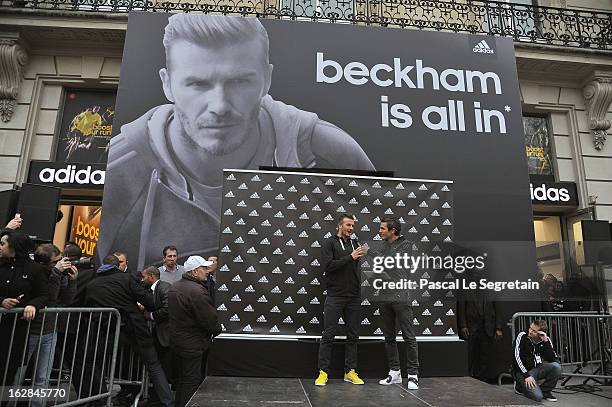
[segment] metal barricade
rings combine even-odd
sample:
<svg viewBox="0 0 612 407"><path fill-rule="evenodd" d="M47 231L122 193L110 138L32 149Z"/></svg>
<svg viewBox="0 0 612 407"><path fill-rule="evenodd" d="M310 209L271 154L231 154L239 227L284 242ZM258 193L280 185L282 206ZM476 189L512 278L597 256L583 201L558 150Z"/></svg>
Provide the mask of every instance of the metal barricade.
<svg viewBox="0 0 612 407"><path fill-rule="evenodd" d="M18 402L27 402L29 406L42 407L46 405L69 406L87 403L111 405L111 395L115 381L116 365L120 339L121 317L118 311L112 308L46 308L38 312L35 320L29 322L22 319L23 309L4 310L0 308L0 378L1 382L0 405L14 406Z"/></svg>
<svg viewBox="0 0 612 407"><path fill-rule="evenodd" d="M543 320L547 322L548 328L548 335L551 339L554 348L560 359L560 363L563 368L563 375L568 377L566 381L573 377L581 377L601 382L601 378L606 385L612 381L612 315L576 313L515 313L511 321L513 339L521 331L526 331L533 320Z"/></svg>

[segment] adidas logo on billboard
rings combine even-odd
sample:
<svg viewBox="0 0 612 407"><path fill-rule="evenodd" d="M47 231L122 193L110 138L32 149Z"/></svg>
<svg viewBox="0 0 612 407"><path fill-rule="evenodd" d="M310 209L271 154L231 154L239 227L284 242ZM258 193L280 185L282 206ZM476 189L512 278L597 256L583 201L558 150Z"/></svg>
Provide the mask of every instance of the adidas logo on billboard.
<svg viewBox="0 0 612 407"><path fill-rule="evenodd" d="M320 264L318 260L316 258L314 261L310 263L311 266L315 266L316 267L320 266Z"/></svg>
<svg viewBox="0 0 612 407"><path fill-rule="evenodd" d="M305 329L301 326L299 326L301 327L296 330L296 333L301 334L306 333Z"/></svg>
<svg viewBox="0 0 612 407"><path fill-rule="evenodd" d="M310 301L310 305L311 304L319 305L320 303L320 302L316 296L315 298L314 298Z"/></svg>
<svg viewBox="0 0 612 407"><path fill-rule="evenodd" d="M287 297L284 301L285 304L293 304L294 302L294 301L291 297L290 295L289 297Z"/></svg>
<svg viewBox="0 0 612 407"><path fill-rule="evenodd" d="M231 174L225 179L231 181L235 181L236 179L234 175L235 174Z"/></svg>
<svg viewBox="0 0 612 407"><path fill-rule="evenodd" d="M265 277L267 276L265 276L261 277L258 281L258 282L263 283L267 283L269 282L267 278Z"/></svg>
<svg viewBox="0 0 612 407"><path fill-rule="evenodd" d="M266 238L264 238L261 242L260 240L260 244L263 245L270 245L270 243L268 239Z"/></svg>
<svg viewBox="0 0 612 407"><path fill-rule="evenodd" d="M237 205L239 207L247 207L246 203L244 201L240 201Z"/></svg>
<svg viewBox="0 0 612 407"><path fill-rule="evenodd" d="M271 333L278 333L280 332L276 325L274 325L270 330Z"/></svg>
<svg viewBox="0 0 612 407"><path fill-rule="evenodd" d="M305 185L309 185L310 183L308 179L309 178L303 178L300 182L300 183Z"/></svg>
<svg viewBox="0 0 612 407"><path fill-rule="evenodd" d="M297 274L300 275L308 275L307 271L303 268L301 268L298 272Z"/></svg>
<svg viewBox="0 0 612 407"><path fill-rule="evenodd" d="M380 309L376 309L373 314L375 316L379 316L380 314Z"/></svg>
<svg viewBox="0 0 612 407"><path fill-rule="evenodd" d="M258 316L257 322L264 323L268 322L267 321L267 320L262 314L259 318Z"/></svg>
<svg viewBox="0 0 612 407"><path fill-rule="evenodd" d="M454 335L455 333L452 328L449 328L446 332L447 335Z"/></svg>
<svg viewBox="0 0 612 407"><path fill-rule="evenodd" d="M219 311L227 311L227 306L226 308L225 304L221 304L217 309Z"/></svg>
<svg viewBox="0 0 612 407"><path fill-rule="evenodd" d="M282 272L280 268L279 267L275 267L272 271L272 274L282 274Z"/></svg>
<svg viewBox="0 0 612 407"><path fill-rule="evenodd" d="M430 332L429 328L426 328L423 332L422 334L425 335L431 335L431 330Z"/></svg>
<svg viewBox="0 0 612 407"><path fill-rule="evenodd" d="M244 311L247 312L252 312L254 311L253 307L249 304L248 306L244 308Z"/></svg>
<svg viewBox="0 0 612 407"><path fill-rule="evenodd" d="M309 323L312 324L318 324L320 323L318 319L315 317L313 317L310 321Z"/></svg>
<svg viewBox="0 0 612 407"><path fill-rule="evenodd" d="M251 211L249 214L249 216L254 217L258 217L259 215L257 211L255 210Z"/></svg>
<svg viewBox="0 0 612 407"><path fill-rule="evenodd" d="M303 306L299 308L297 312L299 314L306 314L307 312Z"/></svg>
<svg viewBox="0 0 612 407"><path fill-rule="evenodd" d="M243 291L248 292L255 292L255 290L252 285L250 285Z"/></svg>
<svg viewBox="0 0 612 407"><path fill-rule="evenodd" d="M304 231L300 233L299 237L301 238L305 238L309 237L306 231Z"/></svg>
<svg viewBox="0 0 612 407"><path fill-rule="evenodd" d="M238 189L243 190L248 189L248 188L245 183L242 183L238 188Z"/></svg>
<svg viewBox="0 0 612 407"><path fill-rule="evenodd" d="M240 319L237 314L234 314L230 319L231 322L239 322L240 320Z"/></svg>
<svg viewBox="0 0 612 407"><path fill-rule="evenodd" d="M253 247L252 247L247 250L247 254L257 254L257 250Z"/></svg>
<svg viewBox="0 0 612 407"><path fill-rule="evenodd" d="M377 328L374 332L375 335L381 335L383 334L381 329L379 328Z"/></svg>
<svg viewBox="0 0 612 407"><path fill-rule="evenodd" d="M278 183L284 183L285 181L283 177L281 176L277 178L276 181Z"/></svg>
<svg viewBox="0 0 612 407"><path fill-rule="evenodd" d="M316 187L312 192L312 193L317 194L318 194L322 193L319 187Z"/></svg>
<svg viewBox="0 0 612 407"><path fill-rule="evenodd" d="M271 209L272 207L270 203L269 202L265 202L262 206L262 208L267 209Z"/></svg>
<svg viewBox="0 0 612 407"><path fill-rule="evenodd" d="M245 241L241 238L243 237L237 237L239 238L235 239L234 243L241 244L245 243L243 242Z"/></svg>
<svg viewBox="0 0 612 407"><path fill-rule="evenodd" d="M313 244L312 242L311 247L315 248L319 248L321 247L319 242L317 241L313 242Z"/></svg>
<svg viewBox="0 0 612 407"><path fill-rule="evenodd" d="M397 202L396 204L397 205L395 206L402 207L406 206L404 202L402 201L404 200L401 200Z"/></svg>
<svg viewBox="0 0 612 407"><path fill-rule="evenodd" d="M280 308L279 310L278 306L274 306L271 310L270 312L273 313L280 313Z"/></svg>
<svg viewBox="0 0 612 407"><path fill-rule="evenodd" d="M372 185L372 188L379 188L377 189L381 188L381 186L379 182L378 181L376 182Z"/></svg>
<svg viewBox="0 0 612 407"><path fill-rule="evenodd" d="M225 197L230 198L234 198L235 196L232 191L229 191L225 196Z"/></svg>
<svg viewBox="0 0 612 407"><path fill-rule="evenodd" d="M312 285L320 285L320 284L317 278L313 279L310 283Z"/></svg>
<svg viewBox="0 0 612 407"><path fill-rule="evenodd" d="M328 179L325 183L326 186L331 186L335 185L333 181L330 179Z"/></svg>
<svg viewBox="0 0 612 407"><path fill-rule="evenodd" d="M266 258L268 257L264 257L260 260L260 264L268 264L269 262L270 261Z"/></svg>
<svg viewBox="0 0 612 407"><path fill-rule="evenodd" d="M307 292L303 286L297 293L300 294L305 294L303 295L307 294Z"/></svg>
<svg viewBox="0 0 612 407"><path fill-rule="evenodd" d="M358 204L358 201L354 198L352 198L349 202L349 204L354 205Z"/></svg>
<svg viewBox="0 0 612 407"><path fill-rule="evenodd" d="M292 185L288 190L288 192L297 192L297 188L296 190L295 186Z"/></svg>
<svg viewBox="0 0 612 407"><path fill-rule="evenodd" d="M231 251L231 250L227 245L225 246L221 249L222 254L223 253L230 253Z"/></svg>
<svg viewBox="0 0 612 407"><path fill-rule="evenodd" d="M241 300L238 294L237 294L235 295L231 298L232 303L233 302L241 302Z"/></svg>
<svg viewBox="0 0 612 407"><path fill-rule="evenodd" d="M294 280L290 277L286 279L284 283L287 284L294 284Z"/></svg>
<svg viewBox="0 0 612 407"><path fill-rule="evenodd" d="M439 300L438 300L434 303L434 307L442 307L443 305L441 301Z"/></svg>
<svg viewBox="0 0 612 407"><path fill-rule="evenodd" d="M306 195L302 196L302 198L300 198L300 202L308 202L310 201Z"/></svg>
<svg viewBox="0 0 612 407"><path fill-rule="evenodd" d="M413 325L417 326L421 324L419 322L415 317L413 320Z"/></svg>
<svg viewBox="0 0 612 407"><path fill-rule="evenodd" d="M308 253L304 250L306 249L302 249L298 254L298 256L308 256Z"/></svg>
<svg viewBox="0 0 612 407"><path fill-rule="evenodd" d="M253 332L253 330L250 325L248 325L242 329L244 330L242 331L247 332Z"/></svg>
<svg viewBox="0 0 612 407"><path fill-rule="evenodd" d="M340 317L338 321L338 324L341 325L345 325L345 323L342 317Z"/></svg>
<svg viewBox="0 0 612 407"><path fill-rule="evenodd" d="M286 243L286 246L295 246L295 242L291 239Z"/></svg>
<svg viewBox="0 0 612 407"><path fill-rule="evenodd" d="M370 321L366 318L365 319L361 321L361 325L371 325Z"/></svg>
<svg viewBox="0 0 612 407"><path fill-rule="evenodd" d="M496 53L494 51L488 44L485 40L483 40L474 46L473 51L475 53L481 53L492 54Z"/></svg>
<svg viewBox="0 0 612 407"><path fill-rule="evenodd" d="M234 215L232 211L230 210L232 209L227 209L224 213L224 215L229 216L230 216Z"/></svg>
<svg viewBox="0 0 612 407"><path fill-rule="evenodd" d="M267 303L268 301L265 296L262 295L257 301L259 303Z"/></svg>
<svg viewBox="0 0 612 407"><path fill-rule="evenodd" d="M452 309L449 309L446 314L448 316L453 316L455 315Z"/></svg>
<svg viewBox="0 0 612 407"><path fill-rule="evenodd" d="M251 180L252 181L257 182L261 181L260 177L257 175L256 175L252 177Z"/></svg>
<svg viewBox="0 0 612 407"><path fill-rule="evenodd" d="M444 324L442 322L441 319L438 318L434 323L435 326L440 326Z"/></svg>
<svg viewBox="0 0 612 407"><path fill-rule="evenodd" d="M246 270L246 273L255 273L256 271L256 270L253 266L249 266Z"/></svg>
<svg viewBox="0 0 612 407"><path fill-rule="evenodd" d="M280 248L278 248L274 250L273 255L279 255L283 254L283 253Z"/></svg>
<svg viewBox="0 0 612 407"><path fill-rule="evenodd" d="M281 291L278 286L275 286L271 291L271 293L275 293L276 294L281 293Z"/></svg>
<svg viewBox="0 0 612 407"><path fill-rule="evenodd" d="M218 291L224 291L224 292L228 291L228 289L226 285L225 284L221 285L218 289Z"/></svg>
<svg viewBox="0 0 612 407"><path fill-rule="evenodd" d="M242 280L240 276L241 275L237 275L231 280L234 282L242 282Z"/></svg>
<svg viewBox="0 0 612 407"><path fill-rule="evenodd" d="M285 323L289 323L287 324L293 323L293 321L291 317L289 316L288 316L282 321Z"/></svg>

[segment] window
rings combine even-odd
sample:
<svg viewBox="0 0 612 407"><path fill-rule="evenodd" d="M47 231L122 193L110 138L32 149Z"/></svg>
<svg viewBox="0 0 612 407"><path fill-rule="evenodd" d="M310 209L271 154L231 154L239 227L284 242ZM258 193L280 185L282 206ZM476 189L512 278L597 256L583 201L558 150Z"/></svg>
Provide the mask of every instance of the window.
<svg viewBox="0 0 612 407"><path fill-rule="evenodd" d="M523 115L523 121L525 137L526 152L529 170L529 175L540 175L554 177L553 172L550 136L547 118L543 117Z"/></svg>

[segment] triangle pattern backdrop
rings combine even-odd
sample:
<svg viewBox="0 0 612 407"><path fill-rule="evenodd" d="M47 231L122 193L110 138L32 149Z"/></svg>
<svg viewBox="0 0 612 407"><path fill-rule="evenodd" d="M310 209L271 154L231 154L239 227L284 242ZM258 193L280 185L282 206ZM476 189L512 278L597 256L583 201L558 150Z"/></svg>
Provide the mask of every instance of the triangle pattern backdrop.
<svg viewBox="0 0 612 407"><path fill-rule="evenodd" d="M376 244L380 220L385 215L393 216L402 222L402 234L414 243L413 250L428 252L436 242L451 242L453 238L452 182L445 182L267 171L225 170L216 303L224 334L287 335L294 337L321 336L323 324L323 304L325 300L324 271L320 261L320 246L325 238L336 233L337 217L343 212L353 213L357 219L354 230L361 243ZM456 336L456 303L452 292L429 292L425 290L411 297L417 336ZM360 336L382 336L380 315L376 303L363 296ZM361 266L363 273L372 268L366 259ZM408 278L417 279L427 271L418 271ZM362 287L370 284L362 273Z"/></svg>

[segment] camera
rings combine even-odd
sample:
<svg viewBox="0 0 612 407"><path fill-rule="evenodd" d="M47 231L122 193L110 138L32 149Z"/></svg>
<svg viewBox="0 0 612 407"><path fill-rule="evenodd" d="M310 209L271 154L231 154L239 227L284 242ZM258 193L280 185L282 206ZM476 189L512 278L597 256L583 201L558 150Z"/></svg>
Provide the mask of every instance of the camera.
<svg viewBox="0 0 612 407"><path fill-rule="evenodd" d="M92 262L92 257L80 257L82 258L74 259L70 258L70 263L74 266L80 269L90 269L94 267L93 260Z"/></svg>

